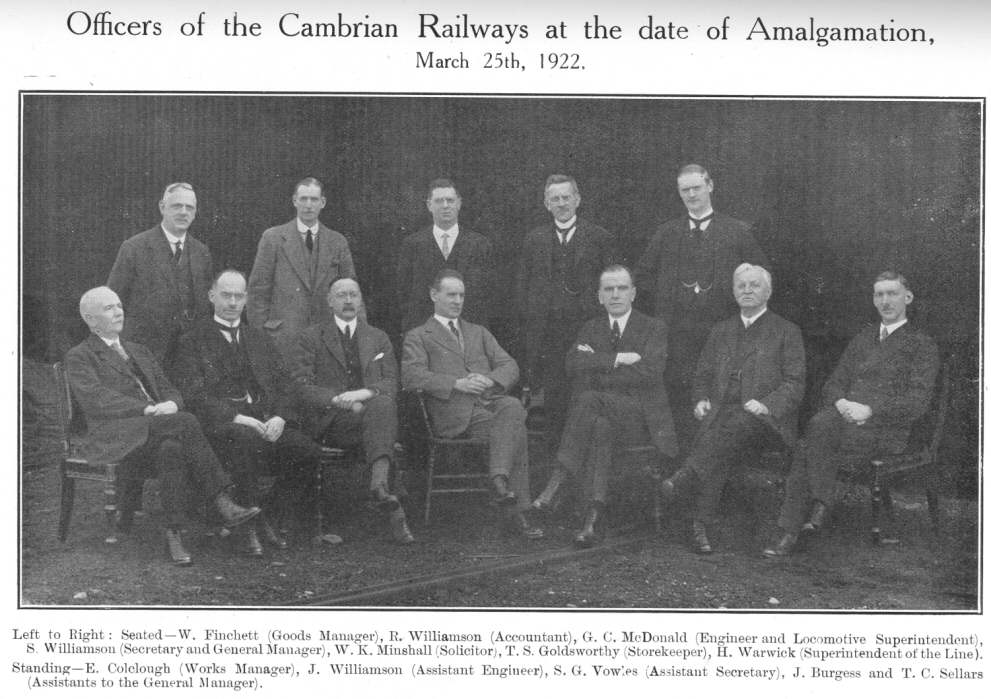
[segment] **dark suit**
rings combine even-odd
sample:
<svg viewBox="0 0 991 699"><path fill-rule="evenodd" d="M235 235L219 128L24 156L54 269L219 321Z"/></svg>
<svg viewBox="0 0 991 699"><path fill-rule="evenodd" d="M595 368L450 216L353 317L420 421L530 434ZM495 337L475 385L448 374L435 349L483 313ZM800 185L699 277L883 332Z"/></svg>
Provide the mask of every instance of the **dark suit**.
<svg viewBox="0 0 991 699"><path fill-rule="evenodd" d="M715 513L720 495L734 465L739 463L746 452L776 445L792 446L796 438L797 413L805 388L805 353L801 332L797 326L768 310L746 330L739 314L718 323L713 327L697 365L693 387L693 404L707 399L711 405L684 467L693 471L699 477L700 489L694 519L707 523ZM757 400L770 410L767 415L755 416L742 408L750 400Z"/></svg>
<svg viewBox="0 0 991 699"><path fill-rule="evenodd" d="M633 446L651 442L664 457L677 455L677 441L663 380L666 357L667 335L665 323L633 309L617 346L613 346L610 316L603 312L596 318L585 323L567 354L566 363L568 374L573 380L573 399L557 455L558 462L571 474L586 473L586 494L591 501L605 502L613 448L618 445ZM642 357L636 364L616 366L615 361L618 352L636 352ZM578 350L579 345L588 345L593 352Z"/></svg>
<svg viewBox="0 0 991 699"><path fill-rule="evenodd" d="M522 314L524 326L526 384L534 388L543 386L545 393L545 406L553 432L558 432L562 429L567 407L569 388L564 359L568 349L584 322L601 310L597 298L598 279L603 269L615 259L613 236L602 228L578 216L570 241L562 246L554 221L531 230L524 240L517 286L517 307Z"/></svg>
<svg viewBox="0 0 991 699"><path fill-rule="evenodd" d="M785 532L796 533L803 521L806 504L810 498L828 505L833 504L837 471L842 463L853 458L904 451L912 424L928 410L939 365L938 353L934 342L925 334L908 323L900 327L881 343L878 338L880 326L876 323L856 335L845 350L836 368L823 388L823 407L811 420L800 443L788 479L779 524ZM846 422L834 405L841 398L868 405L873 413L863 425Z"/></svg>
<svg viewBox="0 0 991 699"><path fill-rule="evenodd" d="M231 484L221 468L195 417L190 413L181 410L183 404L181 396L168 380L150 350L137 343L122 341L122 346L133 363L133 367L94 334L67 352L65 363L72 394L85 417L87 432L80 445L80 455L92 461L117 462L127 458L150 457L157 462L161 491L162 504L171 527L180 525L185 502L185 477L190 476L205 493L214 497ZM152 403L174 401L181 411L170 415L146 416L143 411ZM142 384L149 395L142 392Z"/></svg>
<svg viewBox="0 0 991 699"><path fill-rule="evenodd" d="M433 306L429 294L429 289L437 273L443 269L453 269L461 273L464 278L466 297L462 316L483 325L487 324L493 266L492 246L488 238L459 226L459 234L446 260L436 242L432 226L405 237L400 246L396 275L396 287L402 315L402 328L404 332L425 322L433 313Z"/></svg>
<svg viewBox="0 0 991 699"><path fill-rule="evenodd" d="M716 322L738 311L732 291L733 271L743 262L766 266L765 256L751 234L751 225L716 212L706 229L700 233L691 231L687 214L663 223L650 240L637 266L636 273L639 285L647 298L654 297L654 315L667 322L671 339L666 379L672 404L677 412L678 433L686 447L695 428L690 411L691 384L697 359L712 327Z"/></svg>
<svg viewBox="0 0 991 699"><path fill-rule="evenodd" d="M364 410L360 413L332 406L331 399L349 389L348 365L340 331L334 321L313 325L298 336L293 354L294 377L299 384L300 400L305 411L305 429L314 439L330 446L346 447L361 446L369 464L385 457L392 464L397 430L396 397L397 385L397 365L391 344L386 333L358 319L354 339L357 344L357 356L361 369L361 387L375 391L376 395L364 404Z"/></svg>
<svg viewBox="0 0 991 699"><path fill-rule="evenodd" d="M463 435L487 438L489 445L489 474L506 476L511 490L515 492L519 509L529 508L528 446L524 410L519 400L504 394L519 380L518 364L501 347L488 330L481 326L462 321L460 326L464 344L464 350L450 330L432 317L427 322L406 333L403 349L402 372L403 387L409 391L423 391L434 430L440 437L451 438ZM495 385L480 396L460 392L454 389L455 381L471 373L483 374L493 380Z"/></svg>
<svg viewBox="0 0 991 699"><path fill-rule="evenodd" d="M349 246L344 236L320 223L313 253L309 252L297 227L297 218L287 223L267 229L261 236L248 284L247 316L250 324L269 333L288 360L297 335L309 326L332 320L332 315L326 299L331 283L341 276L353 277L355 272Z"/></svg>
<svg viewBox="0 0 991 699"><path fill-rule="evenodd" d="M242 323L238 329L238 347L228 341L212 319L202 319L181 340L175 370L176 380L189 408L199 419L208 438L237 486L241 502L251 505L259 503L258 479L267 466L277 477L272 502L277 494L290 501L309 490L306 486L315 474L320 453L319 447L296 428L297 414L295 385L274 344L264 331ZM276 415L287 421L282 434L275 442L266 441L253 428L232 422L238 413L264 422ZM251 403L244 400L246 393L251 395Z"/></svg>
<svg viewBox="0 0 991 699"><path fill-rule="evenodd" d="M144 344L166 370L170 372L178 346L178 340L196 318L209 316L212 312L207 295L212 282L213 264L208 247L187 233L178 266L173 260L173 249L160 225L123 241L106 283L121 299L127 318L123 335L125 339Z"/></svg>

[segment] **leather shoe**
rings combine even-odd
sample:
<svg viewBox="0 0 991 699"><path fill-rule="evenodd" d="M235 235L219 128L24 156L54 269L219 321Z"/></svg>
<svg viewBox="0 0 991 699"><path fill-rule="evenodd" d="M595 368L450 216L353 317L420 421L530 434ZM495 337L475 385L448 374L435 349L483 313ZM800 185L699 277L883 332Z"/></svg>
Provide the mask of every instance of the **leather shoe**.
<svg viewBox="0 0 991 699"><path fill-rule="evenodd" d="M389 516L390 530L392 538L397 544L412 544L415 540L408 526L405 513L402 508L394 510Z"/></svg>
<svg viewBox="0 0 991 699"><path fill-rule="evenodd" d="M592 503L587 510L582 529L576 534L574 542L577 548L588 548L599 542L602 537L602 514L603 506L599 503Z"/></svg>
<svg viewBox="0 0 991 699"><path fill-rule="evenodd" d="M238 546L238 552L245 556L254 557L262 557L264 552L255 527L245 527L243 537Z"/></svg>
<svg viewBox="0 0 991 699"><path fill-rule="evenodd" d="M825 524L827 513L827 507L823 502L816 500L813 504L811 512L808 520L802 527L803 532L816 534L821 531Z"/></svg>
<svg viewBox="0 0 991 699"><path fill-rule="evenodd" d="M795 534L789 533L783 533L778 541L774 544L764 549L762 555L766 558L778 559L783 558L793 553L798 542L798 538Z"/></svg>
<svg viewBox="0 0 991 699"><path fill-rule="evenodd" d="M706 555L713 553L713 549L708 539L705 524L700 521L696 520L692 522L692 529L691 536L693 549L697 554Z"/></svg>
<svg viewBox="0 0 991 699"><path fill-rule="evenodd" d="M166 528L164 531L166 548L167 552L170 557L172 562L177 566L186 566L191 565L192 560L190 555L183 545L180 533L177 529Z"/></svg>
<svg viewBox="0 0 991 699"><path fill-rule="evenodd" d="M399 499L394 495L389 493L385 485L380 485L371 489L369 497L369 501L372 508L384 513L388 513L393 512L399 509L401 505Z"/></svg>
<svg viewBox="0 0 991 699"><path fill-rule="evenodd" d="M216 507L223 520L224 524L227 528L234 528L248 521L256 516L260 513L260 508L256 506L245 508L235 503L228 493L225 491L216 496L215 503Z"/></svg>
<svg viewBox="0 0 991 699"><path fill-rule="evenodd" d="M497 475L492 478L492 484L494 492L494 500L497 505L510 505L516 503L516 494L509 490L507 477L503 475Z"/></svg>
<svg viewBox="0 0 991 699"><path fill-rule="evenodd" d="M695 472L689 468L682 468L677 471L670 477L661 482L660 489L661 495L666 504L671 504L693 486L696 478Z"/></svg>
<svg viewBox="0 0 991 699"><path fill-rule="evenodd" d="M516 511L505 519L504 526L506 533L511 535L518 536L524 539L531 540L543 539L544 535L544 531L539 527L532 525L527 519L523 512Z"/></svg>
<svg viewBox="0 0 991 699"><path fill-rule="evenodd" d="M563 470L556 468L553 472L547 484L544 489L540 494L531 504L531 510L541 514L554 512L560 504L560 487L564 482L566 475Z"/></svg>
<svg viewBox="0 0 991 699"><path fill-rule="evenodd" d="M261 536L264 541L275 548L281 550L287 549L288 545L287 541L265 516L259 518Z"/></svg>

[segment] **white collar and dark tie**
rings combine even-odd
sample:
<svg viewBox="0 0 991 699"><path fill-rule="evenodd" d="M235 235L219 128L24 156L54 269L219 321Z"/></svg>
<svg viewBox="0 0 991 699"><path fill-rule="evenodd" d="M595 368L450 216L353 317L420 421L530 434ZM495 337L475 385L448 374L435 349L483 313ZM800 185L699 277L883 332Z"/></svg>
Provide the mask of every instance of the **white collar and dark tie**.
<svg viewBox="0 0 991 699"><path fill-rule="evenodd" d="M463 333L459 319L445 317L439 314L434 314L434 319L452 334L457 340L460 347L464 350L464 340Z"/></svg>
<svg viewBox="0 0 991 699"><path fill-rule="evenodd" d="M162 226L162 229L171 248L173 261L178 263L181 258L183 250L185 249L185 234L181 237L175 235L171 233Z"/></svg>
<svg viewBox="0 0 991 699"><path fill-rule="evenodd" d="M573 216L567 221L562 223L555 219L554 224L558 240L563 245L569 243L573 236L576 226L577 216Z"/></svg>
<svg viewBox="0 0 991 699"><path fill-rule="evenodd" d="M878 338L881 343L894 332L908 322L908 318L906 318L898 322L887 325L881 324L880 326Z"/></svg>
<svg viewBox="0 0 991 699"><path fill-rule="evenodd" d="M617 317L609 316L610 329L615 329L618 325L619 335L621 336L625 333L625 329L631 315L632 309L621 316Z"/></svg>
<svg viewBox="0 0 991 699"><path fill-rule="evenodd" d="M691 231L700 230L704 232L710 225L715 212L711 209L706 214L700 217L695 217L689 214L689 230Z"/></svg>
<svg viewBox="0 0 991 699"><path fill-rule="evenodd" d="M459 234L459 224L456 223L450 228L446 230L442 229L435 225L433 227L433 235L436 243L446 261L449 256Z"/></svg>
<svg viewBox="0 0 991 699"><path fill-rule="evenodd" d="M112 339L97 335L106 345L115 351L123 360L127 361L129 360L129 356L122 346L119 336Z"/></svg>
<svg viewBox="0 0 991 699"><path fill-rule="evenodd" d="M747 317L741 314L740 317L745 329L749 329L761 316L767 312L767 307L765 306L764 308L753 316Z"/></svg>
<svg viewBox="0 0 991 699"><path fill-rule="evenodd" d="M213 318L215 324L218 328L225 340L229 343L237 343L239 339L239 331L240 319L233 323L231 323L221 318L215 314Z"/></svg>
<svg viewBox="0 0 991 699"><path fill-rule="evenodd" d="M311 254L312 254L319 231L319 221L310 227L306 226L298 217L296 220L297 230L301 235L304 245Z"/></svg>
<svg viewBox="0 0 991 699"><path fill-rule="evenodd" d="M355 337L357 325L357 318L347 321L340 318L335 315L334 318L335 323L338 329L345 338L345 339L349 340Z"/></svg>

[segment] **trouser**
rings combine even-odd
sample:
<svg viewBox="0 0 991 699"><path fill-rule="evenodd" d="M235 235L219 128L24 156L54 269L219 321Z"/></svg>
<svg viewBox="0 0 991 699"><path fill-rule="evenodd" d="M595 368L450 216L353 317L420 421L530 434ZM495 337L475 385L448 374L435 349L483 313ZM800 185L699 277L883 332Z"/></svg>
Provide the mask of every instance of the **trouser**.
<svg viewBox="0 0 991 699"><path fill-rule="evenodd" d="M331 408L329 420L318 437L321 444L340 448L362 447L367 462L372 466L370 488L374 489L380 486L387 486L389 465L394 462L394 448L398 427L396 406L391 397L381 394L374 397L366 403L363 412L356 413L349 409Z"/></svg>
<svg viewBox="0 0 991 699"><path fill-rule="evenodd" d="M547 431L552 438L559 438L563 431L570 401L571 382L566 372L565 359L571 344L575 341L583 323L580 313L562 311L556 312L552 311L543 327L533 333L539 332L539 337L528 337L528 367L535 384L533 388L543 387L544 393L544 411L547 418Z"/></svg>
<svg viewBox="0 0 991 699"><path fill-rule="evenodd" d="M488 443L488 467L490 477L502 476L507 477L509 488L516 496L518 510L528 509L530 504L529 470L527 432L525 422L526 412L518 399L507 396L498 396L483 403L476 402L472 410L465 436L472 438L486 439Z"/></svg>
<svg viewBox="0 0 991 699"><path fill-rule="evenodd" d="M557 455L557 461L571 476L582 478L586 501L604 503L608 494L608 483L612 468L612 452L619 444L640 445L649 443L649 433L638 399L603 391L585 390L577 397L568 416Z"/></svg>

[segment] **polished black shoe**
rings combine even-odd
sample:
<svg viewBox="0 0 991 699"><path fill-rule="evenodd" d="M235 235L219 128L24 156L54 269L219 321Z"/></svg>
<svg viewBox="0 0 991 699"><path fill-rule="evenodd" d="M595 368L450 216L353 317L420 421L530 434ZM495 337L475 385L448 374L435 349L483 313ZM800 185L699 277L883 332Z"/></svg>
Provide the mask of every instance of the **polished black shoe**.
<svg viewBox="0 0 991 699"><path fill-rule="evenodd" d="M813 504L811 512L808 521L802 526L802 531L807 534L819 534L825 525L827 514L827 507L823 502L816 500Z"/></svg>
<svg viewBox="0 0 991 699"><path fill-rule="evenodd" d="M287 541L265 516L259 518L261 538L268 544L277 549L282 550L287 549L288 545Z"/></svg>
<svg viewBox="0 0 991 699"><path fill-rule="evenodd" d="M713 549L708 539L705 525L702 521L694 520L692 524L691 536L693 549L697 554L706 555L713 553Z"/></svg>
<svg viewBox="0 0 991 699"><path fill-rule="evenodd" d="M543 491L531 504L531 511L540 514L548 514L553 512L560 506L560 496L561 492L560 488L566 477L565 471L559 469L555 469Z"/></svg>
<svg viewBox="0 0 991 699"><path fill-rule="evenodd" d="M762 557L773 559L780 559L792 554L795 550L798 542L798 538L795 534L789 533L783 533L778 541L772 545L764 549L762 553Z"/></svg>
<svg viewBox="0 0 991 699"><path fill-rule="evenodd" d="M233 538L240 539L237 546L237 551L242 555L250 557L262 557L264 553L262 545L259 539L257 531L254 526L244 528L240 536Z"/></svg>
<svg viewBox="0 0 991 699"><path fill-rule="evenodd" d="M414 543L415 540L408 526L407 520L403 509L399 508L389 514L390 533L394 542L404 545Z"/></svg>
<svg viewBox="0 0 991 699"><path fill-rule="evenodd" d="M371 489L369 496L369 503L372 508L384 513L389 513L398 510L401 506L399 499L394 495L389 493L385 485L381 485Z"/></svg>
<svg viewBox="0 0 991 699"><path fill-rule="evenodd" d="M219 494L215 500L216 507L223 520L224 525L228 528L233 528L245 523L255 517L260 513L260 508L256 506L245 508L235 503L228 493L225 491Z"/></svg>
<svg viewBox="0 0 991 699"><path fill-rule="evenodd" d="M166 552L170 556L172 563L178 566L186 566L191 565L192 561L191 556L185 548L182 541L180 532L176 529L166 528L164 532L166 548Z"/></svg>
<svg viewBox="0 0 991 699"><path fill-rule="evenodd" d="M504 521L504 530L507 534L529 540L535 540L544 538L544 531L539 527L532 525L528 520L523 512L517 511L506 517Z"/></svg>
<svg viewBox="0 0 991 699"><path fill-rule="evenodd" d="M689 468L682 468L677 471L670 477L661 482L660 489L662 498L666 504L672 504L680 497L690 490L694 485L696 478L694 471Z"/></svg>
<svg viewBox="0 0 991 699"><path fill-rule="evenodd" d="M517 499L515 494L508 488L508 479L502 475L497 475L492 478L492 485L494 493L493 500L498 505L510 505L515 504Z"/></svg>
<svg viewBox="0 0 991 699"><path fill-rule="evenodd" d="M577 548L589 548L602 540L602 534L603 506L599 503L592 503L589 507L586 513L582 529L576 534L574 542Z"/></svg>

